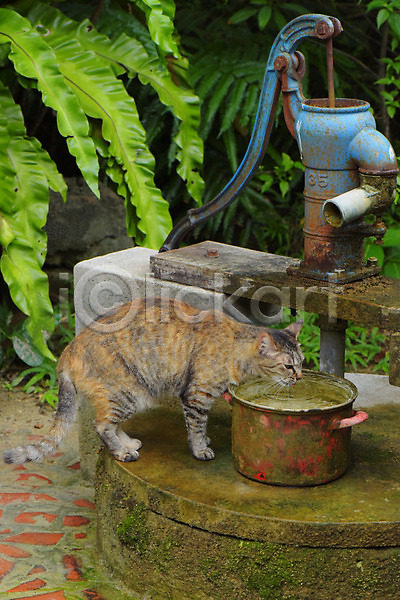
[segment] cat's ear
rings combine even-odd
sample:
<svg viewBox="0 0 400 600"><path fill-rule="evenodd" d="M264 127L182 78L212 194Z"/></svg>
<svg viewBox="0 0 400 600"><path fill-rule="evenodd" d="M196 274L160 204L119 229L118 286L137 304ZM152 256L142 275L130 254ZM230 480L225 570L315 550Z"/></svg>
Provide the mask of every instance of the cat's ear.
<svg viewBox="0 0 400 600"><path fill-rule="evenodd" d="M301 319L291 324L287 327L284 330L293 336L297 339L299 333L304 323L304 319Z"/></svg>
<svg viewBox="0 0 400 600"><path fill-rule="evenodd" d="M272 353L277 351L277 349L273 340L271 336L266 332L262 332L259 336L258 341L258 345L259 353L263 355L271 354Z"/></svg>

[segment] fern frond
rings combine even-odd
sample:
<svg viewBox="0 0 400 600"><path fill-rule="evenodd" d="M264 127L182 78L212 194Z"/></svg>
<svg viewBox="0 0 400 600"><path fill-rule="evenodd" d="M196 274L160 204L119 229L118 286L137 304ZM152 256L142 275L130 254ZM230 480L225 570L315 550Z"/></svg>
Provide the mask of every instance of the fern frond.
<svg viewBox="0 0 400 600"><path fill-rule="evenodd" d="M237 149L236 137L234 132L232 129L228 129L223 135L223 139L227 154L231 165L232 173L236 171L238 166Z"/></svg>
<svg viewBox="0 0 400 600"><path fill-rule="evenodd" d="M242 126L248 126L249 122L255 117L256 106L257 108L260 92L260 88L255 84L250 84L247 89L246 97L245 98L240 111L240 122Z"/></svg>
<svg viewBox="0 0 400 600"><path fill-rule="evenodd" d="M47 238L43 230L47 216L49 195L48 180L54 188L65 192L65 185L47 155L36 141L32 142L26 136L22 114L19 108L14 102L8 90L0 84L0 136L2 140L0 147L0 206L1 221L0 242L3 248L0 264L1 271L10 291L11 299L28 317L26 325L34 343L43 356L54 359L47 346L47 340L54 327L53 311L49 296L48 279L42 268L45 259ZM37 167L43 164L44 170Z"/></svg>
<svg viewBox="0 0 400 600"><path fill-rule="evenodd" d="M201 97L203 101L213 94L216 86L221 77L221 72L214 69L210 69L209 64L204 75L199 71L196 73L201 77L201 81L197 88L197 94Z"/></svg>
<svg viewBox="0 0 400 600"><path fill-rule="evenodd" d="M89 127L87 119L75 95L69 87L58 67L54 52L27 20L12 10L0 8L0 42L10 42L11 46L9 57L18 73L33 80L42 95L43 102L57 112L57 122L60 133L66 138L69 150L75 158L80 169L92 191L98 196L98 164L97 157L93 142L89 136Z"/></svg>
<svg viewBox="0 0 400 600"><path fill-rule="evenodd" d="M258 43L243 45L234 34L231 39L219 39L205 46L199 53L191 57L190 78L203 102L203 116L202 135L204 139L209 135L217 115L219 124L218 135L223 134L231 128L236 117L239 117L241 124L247 124L255 111L261 84L264 76L265 64L259 56L262 52Z"/></svg>
<svg viewBox="0 0 400 600"><path fill-rule="evenodd" d="M78 25L53 8L37 5L29 15L35 24L40 24L47 29L46 40L56 55L60 70L74 92L86 114L102 121L102 135L108 143L109 156L113 156L120 166L124 176L124 185L119 182L119 191L129 189L127 209L138 218L137 227L145 235L144 242L149 248L159 248L172 227L167 203L154 183L153 176L155 161L146 144L145 132L140 122L134 100L127 93L121 81L116 78L108 62L101 61L95 53L84 48L79 42ZM129 227L128 235L137 234L136 227ZM128 222L132 223L133 216L128 214ZM115 179L115 165L111 176Z"/></svg>
<svg viewBox="0 0 400 600"><path fill-rule="evenodd" d="M147 24L152 40L157 44L164 54L172 53L175 58L180 58L180 53L175 38L175 30L173 21L175 13L175 3L171 0L140 0L134 0L137 5L145 12Z"/></svg>
<svg viewBox="0 0 400 600"><path fill-rule="evenodd" d="M222 122L220 129L220 134L221 134L228 130L232 125L234 120L240 109L248 84L246 80L242 79L239 79L235 81L232 89L229 94L229 98L224 111Z"/></svg>
<svg viewBox="0 0 400 600"><path fill-rule="evenodd" d="M94 29L87 20L77 27L77 36L83 47L96 53L101 59L109 61L115 68L122 67L128 72L131 77L138 76L142 84L149 84L155 90L161 103L170 108L180 122L180 126L174 139L177 145L176 158L178 162L177 172L186 183L188 191L198 204L201 204L204 187L204 182L200 174L203 161L203 143L198 133L200 122L200 104L198 96L185 85L178 86L173 80L170 72L156 55L150 55L142 43L122 33L117 39L111 40ZM187 66L180 60L173 64L179 66L180 74L187 70Z"/></svg>
<svg viewBox="0 0 400 600"><path fill-rule="evenodd" d="M234 76L231 74L225 74L220 79L206 108L204 119L204 124L202 130L203 136L206 138L213 124L214 119L217 112L226 98L229 90L234 82Z"/></svg>

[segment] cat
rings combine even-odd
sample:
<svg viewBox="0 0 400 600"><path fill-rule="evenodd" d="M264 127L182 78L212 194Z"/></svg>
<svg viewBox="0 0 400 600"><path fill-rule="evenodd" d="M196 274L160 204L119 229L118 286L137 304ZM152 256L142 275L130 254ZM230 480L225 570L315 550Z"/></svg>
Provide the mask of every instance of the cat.
<svg viewBox="0 0 400 600"><path fill-rule="evenodd" d="M304 357L297 340L303 321L294 322L284 329L262 329L256 326L241 323L221 312L213 310L203 311L181 301L156 298L141 298L112 309L81 331L64 350L58 362L59 392L59 403L53 424L48 435L36 444L6 450L3 457L6 463L21 463L41 460L54 452L73 424L76 411L76 396L79 392L93 404L96 415L94 427L102 441L117 460L126 462L138 460L141 441L128 436L121 428L120 424L137 412L152 406L167 393L180 397L182 403L190 450L196 459L205 461L215 458L206 431L209 411L215 399L226 393L230 384L237 384L255 376L267 377L284 385L293 384L302 377L301 368Z"/></svg>

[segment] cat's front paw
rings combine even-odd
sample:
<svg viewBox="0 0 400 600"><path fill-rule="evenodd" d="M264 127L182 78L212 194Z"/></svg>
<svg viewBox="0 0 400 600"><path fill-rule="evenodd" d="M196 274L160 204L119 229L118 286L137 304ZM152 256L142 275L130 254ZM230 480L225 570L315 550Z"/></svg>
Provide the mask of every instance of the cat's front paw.
<svg viewBox="0 0 400 600"><path fill-rule="evenodd" d="M214 451L209 447L199 450L193 450L192 448L193 456L198 460L205 461L214 459L215 457Z"/></svg>

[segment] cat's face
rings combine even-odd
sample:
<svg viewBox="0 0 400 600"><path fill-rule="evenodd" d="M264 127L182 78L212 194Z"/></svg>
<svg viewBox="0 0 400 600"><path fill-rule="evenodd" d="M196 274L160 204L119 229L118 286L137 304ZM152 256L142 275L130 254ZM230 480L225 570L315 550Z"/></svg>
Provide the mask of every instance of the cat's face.
<svg viewBox="0 0 400 600"><path fill-rule="evenodd" d="M259 342L259 359L256 366L257 374L263 377L267 377L272 380L283 385L294 385L298 380L302 378L302 364L304 357L297 339L299 333L304 321L299 321L290 325L286 329L280 330L271 330L260 335Z"/></svg>

